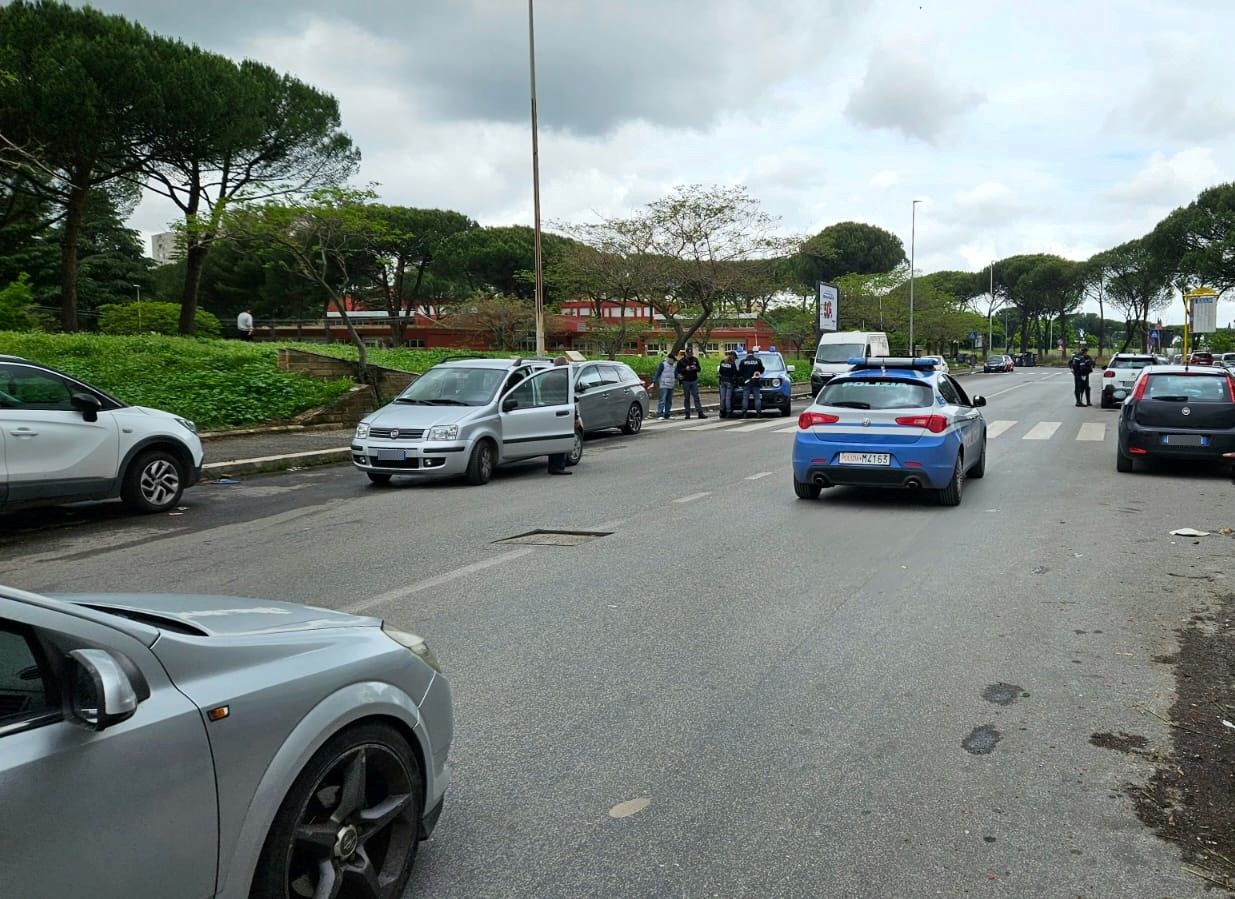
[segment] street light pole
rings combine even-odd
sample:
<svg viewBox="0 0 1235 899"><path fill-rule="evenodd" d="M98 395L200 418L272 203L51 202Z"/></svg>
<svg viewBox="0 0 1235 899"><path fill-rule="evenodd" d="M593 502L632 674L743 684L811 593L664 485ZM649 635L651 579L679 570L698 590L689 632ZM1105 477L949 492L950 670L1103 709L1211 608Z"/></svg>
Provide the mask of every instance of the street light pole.
<svg viewBox="0 0 1235 899"><path fill-rule="evenodd" d="M542 251L540 205L536 86L535 65L533 0L528 0L530 80L531 92L532 158L533 172L534 236L534 250L536 353L538 357L544 357L545 350Z"/></svg>
<svg viewBox="0 0 1235 899"><path fill-rule="evenodd" d="M988 338L986 351L989 355L993 350L993 326L992 324L995 301L995 297L993 285L993 277L994 263L992 260L990 268L990 294L991 298L988 315Z"/></svg>
<svg viewBox="0 0 1235 899"><path fill-rule="evenodd" d="M911 224L911 257L909 319L909 356L913 356L915 352L914 329L914 295L916 224L916 205L923 201L916 199L912 201Z"/></svg>
<svg viewBox="0 0 1235 899"><path fill-rule="evenodd" d="M140 284L134 284L133 286L136 290L136 298L138 319L139 331L141 330L142 324L142 312L140 290Z"/></svg>

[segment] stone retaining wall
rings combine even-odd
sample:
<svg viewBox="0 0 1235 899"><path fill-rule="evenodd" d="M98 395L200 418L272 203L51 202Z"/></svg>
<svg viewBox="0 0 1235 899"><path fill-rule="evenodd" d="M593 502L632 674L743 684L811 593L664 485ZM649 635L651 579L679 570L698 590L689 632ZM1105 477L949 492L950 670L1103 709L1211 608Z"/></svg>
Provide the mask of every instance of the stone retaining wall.
<svg viewBox="0 0 1235 899"><path fill-rule="evenodd" d="M369 383L356 385L329 405L304 412L294 420L299 424L308 425L330 424L348 428L354 425L369 412L388 402L408 387L419 375L415 373L368 365ZM279 370L298 373L323 380L358 379L358 363L298 349L280 348L277 353Z"/></svg>

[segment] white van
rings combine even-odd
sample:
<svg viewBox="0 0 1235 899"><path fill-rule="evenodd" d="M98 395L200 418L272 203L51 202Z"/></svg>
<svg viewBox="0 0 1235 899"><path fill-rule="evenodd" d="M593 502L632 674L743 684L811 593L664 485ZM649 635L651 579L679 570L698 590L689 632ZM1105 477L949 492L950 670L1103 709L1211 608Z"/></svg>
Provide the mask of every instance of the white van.
<svg viewBox="0 0 1235 899"><path fill-rule="evenodd" d="M812 395L817 394L821 387L835 376L849 371L851 367L849 360L856 357L890 356L886 332L834 332L822 334L818 345L811 376Z"/></svg>

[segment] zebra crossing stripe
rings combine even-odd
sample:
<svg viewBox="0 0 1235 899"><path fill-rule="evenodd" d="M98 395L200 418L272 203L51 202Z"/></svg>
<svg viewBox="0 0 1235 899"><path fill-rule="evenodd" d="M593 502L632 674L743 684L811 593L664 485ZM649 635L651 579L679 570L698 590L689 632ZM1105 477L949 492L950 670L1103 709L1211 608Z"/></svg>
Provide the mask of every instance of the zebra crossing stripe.
<svg viewBox="0 0 1235 899"><path fill-rule="evenodd" d="M1027 440L1049 440L1060 427L1062 423L1057 421L1053 422L1049 421L1043 421L1035 425L1022 439Z"/></svg>
<svg viewBox="0 0 1235 899"><path fill-rule="evenodd" d="M1106 423L1100 422L1096 423L1085 423L1081 425L1076 439L1079 441L1102 441L1105 439Z"/></svg>
<svg viewBox="0 0 1235 899"><path fill-rule="evenodd" d="M998 420L990 423L987 429L987 438L992 439L997 438L1018 423L1016 420Z"/></svg>
<svg viewBox="0 0 1235 899"><path fill-rule="evenodd" d="M796 432L801 429L796 425L776 430L774 433L792 433Z"/></svg>
<svg viewBox="0 0 1235 899"><path fill-rule="evenodd" d="M743 433L775 427L779 425L783 425L782 419L776 419L771 421L763 421L755 423L742 425L732 429L732 433Z"/></svg>
<svg viewBox="0 0 1235 899"><path fill-rule="evenodd" d="M683 431L704 431L727 427L731 426L732 423L728 421L723 421L706 424L682 428Z"/></svg>

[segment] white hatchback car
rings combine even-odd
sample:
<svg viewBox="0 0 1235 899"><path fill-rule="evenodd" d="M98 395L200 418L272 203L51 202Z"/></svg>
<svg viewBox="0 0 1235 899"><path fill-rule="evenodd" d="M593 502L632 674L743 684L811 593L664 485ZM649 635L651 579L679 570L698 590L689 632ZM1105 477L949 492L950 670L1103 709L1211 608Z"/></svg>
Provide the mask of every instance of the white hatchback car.
<svg viewBox="0 0 1235 899"><path fill-rule="evenodd" d="M140 512L162 512L175 506L185 489L200 480L204 452L193 422L166 412L127 404L66 374L16 356L0 356L0 513L24 507L121 498L130 508Z"/></svg>
<svg viewBox="0 0 1235 899"><path fill-rule="evenodd" d="M1113 408L1121 404L1131 393L1134 385L1144 367L1160 364L1154 355L1137 353L1114 353L1108 361L1103 371L1100 404L1101 408Z"/></svg>

